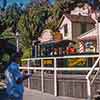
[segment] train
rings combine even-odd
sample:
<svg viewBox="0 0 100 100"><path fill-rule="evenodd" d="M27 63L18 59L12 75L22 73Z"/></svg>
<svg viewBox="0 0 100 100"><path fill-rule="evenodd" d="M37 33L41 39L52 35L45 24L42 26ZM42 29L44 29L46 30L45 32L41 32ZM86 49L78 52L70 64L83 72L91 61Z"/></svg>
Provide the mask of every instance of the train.
<svg viewBox="0 0 100 100"><path fill-rule="evenodd" d="M53 66L54 62L53 59L49 59L48 57L57 57L61 58L60 57L62 58L61 59L57 59L57 67L70 67L68 68L73 67L92 67L92 66L97 58L98 57L93 57L95 56L91 57L83 58L84 57L76 58L78 57L71 58L67 58L67 56L68 56L72 57L70 56L86 55L95 55L99 53L92 53L94 52L90 53L92 52L88 53L90 52L86 53L79 53L75 47L76 42L75 42L71 40L63 40L59 41L52 41L41 43L39 41L35 42L33 47L32 48L32 56L33 58L37 58L41 57L39 58L43 57L48 59L43 60L43 63L45 67ZM65 57L66 58L63 58L61 57ZM40 62L36 63L39 64L39 63Z"/></svg>

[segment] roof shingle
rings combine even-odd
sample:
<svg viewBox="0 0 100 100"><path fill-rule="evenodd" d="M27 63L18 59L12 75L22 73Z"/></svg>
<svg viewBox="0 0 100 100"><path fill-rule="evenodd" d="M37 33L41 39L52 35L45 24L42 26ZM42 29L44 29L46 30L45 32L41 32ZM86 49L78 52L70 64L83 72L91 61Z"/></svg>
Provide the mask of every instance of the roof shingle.
<svg viewBox="0 0 100 100"><path fill-rule="evenodd" d="M88 23L95 24L96 22L89 16L76 15L72 15L66 14L64 15L71 20L73 22L79 22Z"/></svg>

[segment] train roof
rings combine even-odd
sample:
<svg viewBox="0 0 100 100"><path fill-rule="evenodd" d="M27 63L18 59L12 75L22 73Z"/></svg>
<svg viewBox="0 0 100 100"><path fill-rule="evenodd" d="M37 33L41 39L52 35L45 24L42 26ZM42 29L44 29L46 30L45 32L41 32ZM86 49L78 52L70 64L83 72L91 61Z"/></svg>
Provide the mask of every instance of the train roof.
<svg viewBox="0 0 100 100"><path fill-rule="evenodd" d="M68 46L69 44L70 43L75 44L77 42L70 40L63 40L59 41L52 41L41 43L38 44L41 45L46 46L44 45L48 46L46 45L51 45L55 47L56 46L62 46L60 45Z"/></svg>

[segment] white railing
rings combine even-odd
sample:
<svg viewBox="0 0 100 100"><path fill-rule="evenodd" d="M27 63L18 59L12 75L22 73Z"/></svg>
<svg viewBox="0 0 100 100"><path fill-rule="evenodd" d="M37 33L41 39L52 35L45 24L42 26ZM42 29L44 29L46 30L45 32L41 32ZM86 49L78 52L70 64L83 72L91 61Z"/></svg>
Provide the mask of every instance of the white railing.
<svg viewBox="0 0 100 100"><path fill-rule="evenodd" d="M93 99L91 97L91 86L96 78L97 74L98 76L98 71L100 70L100 66L97 71L97 72L91 81L89 80L91 79L89 79L91 75L98 63L100 59L100 57L98 57L98 58L95 62L91 69L88 73L86 77L87 81L87 90L88 96L88 100L89 100Z"/></svg>
<svg viewBox="0 0 100 100"><path fill-rule="evenodd" d="M41 91L44 92L44 80L43 82L44 78L44 74L43 74L45 70L52 71L54 71L54 95L57 96L57 71L92 71L90 72L89 72L87 76L86 75L87 83L88 96L90 96L91 91L90 90L90 83L89 78L88 78L93 70L99 70L99 68L94 68L97 64L97 63L100 58L97 57L100 55L96 54L98 55L75 55L71 56L57 57L46 57L36 58L22 59L22 61L27 61L27 67L20 67L20 69L25 70L23 69L27 69L27 70L29 74L30 70L34 70L32 71L37 70L41 70ZM63 68L59 67L58 69L56 64L57 60L57 59L68 58L92 58L90 57L98 58L96 62L95 63L92 68L90 67L79 67L81 68L78 67L74 68L76 67L70 68L72 67L68 68L70 67ZM46 59L53 59L54 61L54 66L52 67L44 67L43 63L43 59L44 61ZM39 67L34 67L30 66L30 61L35 61L36 60L41 60L41 66ZM30 88L30 79L28 79L28 88Z"/></svg>

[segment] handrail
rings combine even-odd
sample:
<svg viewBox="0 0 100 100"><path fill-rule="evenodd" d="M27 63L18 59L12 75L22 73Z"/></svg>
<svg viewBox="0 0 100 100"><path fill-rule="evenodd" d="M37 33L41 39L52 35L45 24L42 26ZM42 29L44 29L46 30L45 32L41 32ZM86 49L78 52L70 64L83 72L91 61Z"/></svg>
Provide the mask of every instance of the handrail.
<svg viewBox="0 0 100 100"><path fill-rule="evenodd" d="M86 68L80 67L76 68L72 67L74 68L66 68L68 67L64 68L58 67L60 68L56 68L57 71L88 71L92 68L90 67ZM48 70L53 71L55 69L52 67L41 67L43 68L39 67L29 67L29 70ZM28 67L20 67L20 69L24 69L22 70L27 69L28 69ZM99 68L95 68L95 71L99 70Z"/></svg>
<svg viewBox="0 0 100 100"><path fill-rule="evenodd" d="M97 54L92 54L94 55L90 54L92 55L88 54L84 55L80 54L82 55L73 55L61 56L57 57L59 56L51 57L43 57L31 58L22 59L21 61L34 60L49 59L52 59L57 58L55 59L68 58L88 58L95 57L99 57L99 55Z"/></svg>
<svg viewBox="0 0 100 100"><path fill-rule="evenodd" d="M100 59L100 57L98 57L98 58L95 62L93 66L89 72L86 77L86 79L89 78L97 64L98 64L98 62Z"/></svg>
<svg viewBox="0 0 100 100"><path fill-rule="evenodd" d="M100 59L100 57L98 57L98 58L95 62L93 66L89 72L86 77L87 81L87 90L88 96L88 100L91 100L91 83L89 79L89 78L94 70Z"/></svg>
<svg viewBox="0 0 100 100"><path fill-rule="evenodd" d="M72 70L77 71L89 71L89 72L86 77L87 81L87 86L88 100L91 100L91 84L89 78L92 73L95 69L97 71L100 69L95 66L98 64L98 63L100 59L99 55L98 54L88 55L90 54L86 55L81 55L83 54L79 55L70 55L58 57L39 57L41 58L37 57L39 58L34 58L22 59L22 61L28 61L27 63L28 67L20 67L20 69L27 69L29 73L30 70L40 70L41 72L41 81L42 93L44 91L43 87L44 87L43 83L44 85L43 78L43 74L44 70L50 70L54 71L54 88L55 86L54 91L54 95L57 96L57 89L56 91L57 88L56 83L57 85L56 81L57 81L56 77L57 79L56 75L57 75L56 71L65 71L63 70L70 71ZM77 67L79 68L60 68L62 67L57 68L56 63L57 59L61 59L64 58L62 59L66 58L64 59L69 58L82 58L81 57L83 58L87 58L96 57L97 59L91 69L91 67L85 68L80 67L82 68ZM54 66L52 67L44 67L43 64L43 60L45 60L46 59L53 59L54 61ZM37 66L32 67L31 65L30 67L29 60L30 62L31 60L35 61L36 60L40 60L41 62L41 66L35 67Z"/></svg>
<svg viewBox="0 0 100 100"><path fill-rule="evenodd" d="M99 67L95 75L91 81L91 85L90 83L91 86L94 82L96 78L100 71L100 67Z"/></svg>

